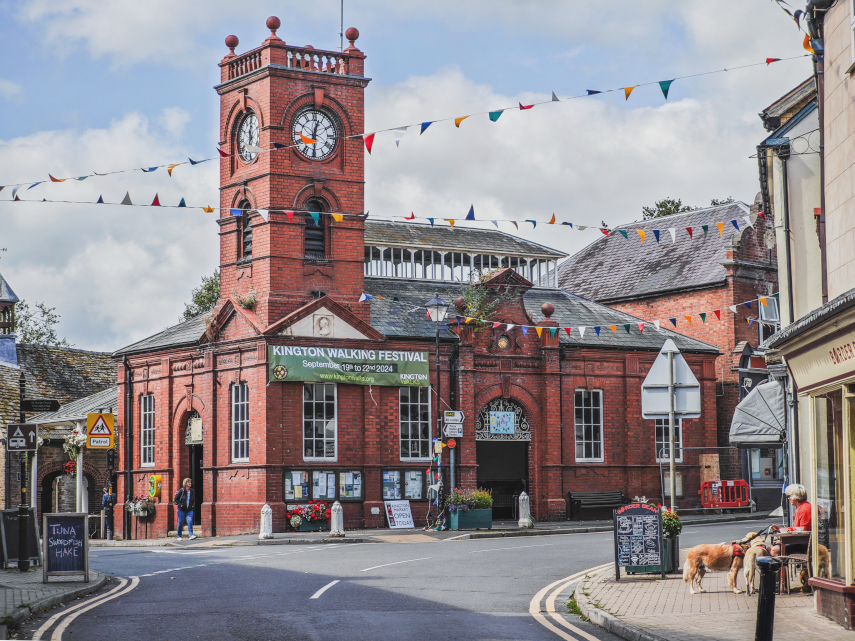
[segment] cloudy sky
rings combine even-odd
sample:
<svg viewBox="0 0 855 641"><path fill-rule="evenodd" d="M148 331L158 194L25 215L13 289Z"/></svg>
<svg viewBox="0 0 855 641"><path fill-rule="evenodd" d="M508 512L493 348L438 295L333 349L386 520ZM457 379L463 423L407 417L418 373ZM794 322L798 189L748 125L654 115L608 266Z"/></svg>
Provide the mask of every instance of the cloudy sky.
<svg viewBox="0 0 855 641"><path fill-rule="evenodd" d="M366 206L377 218L405 214L460 216L473 204L479 216L501 218L557 217L584 225L620 224L641 218L641 207L668 195L697 206L728 196L751 203L759 188L754 148L765 136L757 113L811 74L809 58L675 81L666 103L657 85L637 88L626 102L622 91L507 113L494 124L485 115L465 121L458 131L451 123L433 125L422 137L412 128L396 148L391 135L379 137L366 161ZM278 34L288 43L332 50L339 48L339 1L287 2L72 0L0 1L0 7L0 184L152 165L211 155L217 140L219 61L227 51L222 41L230 33L240 37L239 53L259 45L268 34L264 22L273 13L283 21ZM379 0L345 0L344 23L360 30L358 45L366 54L368 131L548 99L553 90L561 98L585 94L585 90L621 87L804 54L795 24L771 0L600 2L483 0L414 2ZM107 206L12 203L9 187L0 193L0 269L21 299L53 305L62 316L60 334L81 349L113 350L177 322L192 288L217 265L217 229L212 214ZM138 172L75 183L41 185L21 195L27 199L56 198L119 201L128 190L136 202L150 202L156 192L165 203L216 204L218 196L217 167L212 163L149 175ZM596 238L586 232L540 227L519 232L528 238L572 253Z"/></svg>

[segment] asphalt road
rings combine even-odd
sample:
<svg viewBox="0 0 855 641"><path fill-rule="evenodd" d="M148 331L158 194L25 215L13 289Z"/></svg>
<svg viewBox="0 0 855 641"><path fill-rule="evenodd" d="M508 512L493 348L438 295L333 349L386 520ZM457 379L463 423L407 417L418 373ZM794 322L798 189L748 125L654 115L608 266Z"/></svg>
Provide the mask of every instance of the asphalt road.
<svg viewBox="0 0 855 641"><path fill-rule="evenodd" d="M266 640L348 640L515 639L554 641L559 638L528 613L531 600L545 586L587 569L613 561L613 540L610 532L588 534L460 541L374 544L253 546L221 549L105 548L91 550L91 567L127 581L105 601L89 609L79 608L77 618L64 612L84 600L30 619L22 628L19 638L29 638L55 614L54 621L41 639L101 641ZM717 525L687 526L680 538L681 547L734 539L764 527L773 521L752 521ZM599 628L569 616L574 625L599 639L617 639ZM92 599L104 598L111 586ZM565 611L566 600L555 609ZM584 638L570 632L570 638Z"/></svg>

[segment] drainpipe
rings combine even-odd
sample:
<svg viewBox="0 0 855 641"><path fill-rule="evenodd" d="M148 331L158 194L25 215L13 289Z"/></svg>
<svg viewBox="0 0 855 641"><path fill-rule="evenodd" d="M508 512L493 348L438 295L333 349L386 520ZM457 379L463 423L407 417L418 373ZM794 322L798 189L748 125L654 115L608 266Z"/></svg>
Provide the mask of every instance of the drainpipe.
<svg viewBox="0 0 855 641"><path fill-rule="evenodd" d="M131 499L132 476L131 472L132 464L132 447L131 442L133 411L133 397L131 377L131 369L128 363L127 356L123 356L123 362L125 377L125 461L126 503ZM130 540L131 536L131 514L125 509L123 509L124 521L124 540Z"/></svg>
<svg viewBox="0 0 855 641"><path fill-rule="evenodd" d="M783 219L785 242L785 256L787 271L788 315L788 324L792 324L795 320L794 310L793 289L793 273L789 216L788 161L790 150L789 143L776 146L776 152L782 164Z"/></svg>

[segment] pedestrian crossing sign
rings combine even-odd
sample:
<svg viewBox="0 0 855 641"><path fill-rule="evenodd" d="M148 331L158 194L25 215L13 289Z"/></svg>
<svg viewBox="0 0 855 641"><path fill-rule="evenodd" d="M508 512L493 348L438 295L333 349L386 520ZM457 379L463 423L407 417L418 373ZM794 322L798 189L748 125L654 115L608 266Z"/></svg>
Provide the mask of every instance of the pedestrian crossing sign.
<svg viewBox="0 0 855 641"><path fill-rule="evenodd" d="M113 448L114 442L114 415L111 413L89 413L87 418L86 446L90 449L109 449Z"/></svg>

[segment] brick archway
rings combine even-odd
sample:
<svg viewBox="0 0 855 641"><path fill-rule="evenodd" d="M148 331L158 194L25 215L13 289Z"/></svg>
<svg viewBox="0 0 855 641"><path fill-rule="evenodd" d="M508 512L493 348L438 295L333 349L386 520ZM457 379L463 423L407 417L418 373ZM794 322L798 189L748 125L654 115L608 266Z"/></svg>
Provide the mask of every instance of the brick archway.
<svg viewBox="0 0 855 641"><path fill-rule="evenodd" d="M83 470L84 474L90 477L98 485L103 486L107 484L107 476L106 471L102 471L84 461ZM39 467L37 482L38 487L41 487L44 479L47 475L58 472L62 472L64 463L56 462L51 462Z"/></svg>

